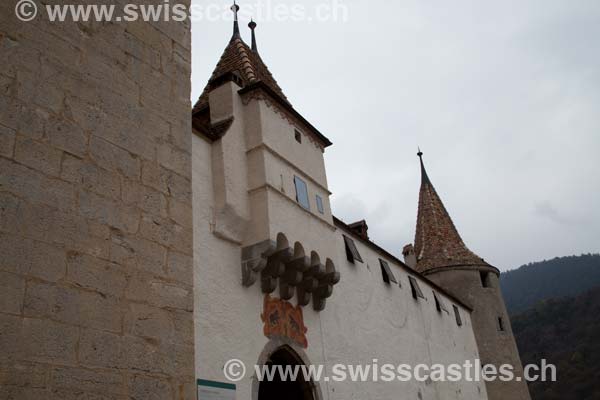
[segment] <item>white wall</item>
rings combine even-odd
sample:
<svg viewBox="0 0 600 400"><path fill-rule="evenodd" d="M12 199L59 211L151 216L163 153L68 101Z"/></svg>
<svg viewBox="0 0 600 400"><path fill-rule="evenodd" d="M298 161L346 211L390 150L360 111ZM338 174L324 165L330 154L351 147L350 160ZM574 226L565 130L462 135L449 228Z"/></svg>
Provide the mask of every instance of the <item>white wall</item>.
<svg viewBox="0 0 600 400"><path fill-rule="evenodd" d="M248 173L246 189L253 192L248 198L252 232L254 224L263 226L257 231L274 241L278 233L284 233L292 247L296 241L302 244L307 255L316 250L323 263L329 257L341 274L341 282L334 287L333 295L322 312L315 312L310 304L303 309L309 347L305 351L312 364L359 363L371 364L376 357L380 364L459 363L477 358L477 348L468 311L460 306L464 325L458 328L452 312L452 300L440 293L450 312L440 314L436 309L431 286L416 274L427 300L412 298L407 271L387 259L402 287L387 285L383 282L377 252L357 239L355 243L365 262L354 265L347 261L341 230L332 225L322 153L309 140L300 145L294 140L293 126L270 108L253 101L243 107L245 115L237 115L247 131L235 129L226 134L245 135L246 145L253 148L263 141L274 151L247 152L246 166L228 173ZM263 334L262 310L264 297L258 284L246 289L241 283L241 245L213 234L215 187L223 186L213 182L213 168L214 150L224 148L193 135L194 274L196 358L197 378L226 381L221 370L228 359L241 359L251 369L269 341ZM320 384L324 399L363 399L418 398L419 390L423 399L487 399L484 385L471 383L413 383L380 383L324 382ZM304 210L294 200L293 173L302 173L307 179L311 201L316 193L322 193L327 215L323 217ZM249 376L237 384L237 399L251 399L253 379ZM280 174L287 177L283 192L274 184L257 191L251 189L262 179L272 183ZM261 116L258 121L248 117L248 113ZM239 138L228 138L230 142L241 143ZM233 194L242 188L229 188ZM246 182L241 178L230 182Z"/></svg>

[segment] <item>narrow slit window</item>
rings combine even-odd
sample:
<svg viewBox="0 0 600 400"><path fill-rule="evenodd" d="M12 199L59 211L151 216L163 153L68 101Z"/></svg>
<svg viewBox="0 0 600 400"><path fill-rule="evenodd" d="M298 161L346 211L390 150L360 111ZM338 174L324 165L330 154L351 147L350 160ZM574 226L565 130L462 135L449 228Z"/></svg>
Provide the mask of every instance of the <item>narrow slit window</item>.
<svg viewBox="0 0 600 400"><path fill-rule="evenodd" d="M455 314L456 322L458 326L462 326L463 324L462 320L458 307L455 305L453 305L453 309Z"/></svg>
<svg viewBox="0 0 600 400"><path fill-rule="evenodd" d="M425 299L425 298L419 285L417 281L414 277L410 276L409 275L409 280L411 287L413 298L417 299L420 298Z"/></svg>
<svg viewBox="0 0 600 400"><path fill-rule="evenodd" d="M324 214L324 209L323 202L322 198L318 195L316 195L316 202L317 208L319 212L319 213Z"/></svg>
<svg viewBox="0 0 600 400"><path fill-rule="evenodd" d="M498 323L499 331L505 331L504 321L502 317L498 317Z"/></svg>
<svg viewBox="0 0 600 400"><path fill-rule="evenodd" d="M348 261L352 263L356 261L363 262L363 260L359 253L353 240L345 235L343 235L344 239L347 257Z"/></svg>
<svg viewBox="0 0 600 400"><path fill-rule="evenodd" d="M488 288L491 287L489 272L481 271L480 274L481 281L482 285L484 288Z"/></svg>
<svg viewBox="0 0 600 400"><path fill-rule="evenodd" d="M437 311L440 312L444 311L445 312L448 314L449 314L449 312L442 298L440 298L435 291L433 293L435 301Z"/></svg>
<svg viewBox="0 0 600 400"><path fill-rule="evenodd" d="M295 139L298 143L302 143L302 135L300 131L296 130L295 131Z"/></svg>
<svg viewBox="0 0 600 400"><path fill-rule="evenodd" d="M296 200L301 206L307 210L310 210L310 205L309 201L307 184L300 178L295 175L294 180L296 191Z"/></svg>
<svg viewBox="0 0 600 400"><path fill-rule="evenodd" d="M394 283L398 283L398 282L393 274L389 265L385 260L379 259L380 264L383 278L383 281L388 284L392 282Z"/></svg>

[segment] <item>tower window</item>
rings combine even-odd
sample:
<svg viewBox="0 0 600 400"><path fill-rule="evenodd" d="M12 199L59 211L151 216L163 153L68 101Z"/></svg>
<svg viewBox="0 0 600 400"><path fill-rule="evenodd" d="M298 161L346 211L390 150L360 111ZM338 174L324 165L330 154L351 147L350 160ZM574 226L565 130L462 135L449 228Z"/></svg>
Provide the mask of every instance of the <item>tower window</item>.
<svg viewBox="0 0 600 400"><path fill-rule="evenodd" d="M385 260L379 259L380 264L382 273L382 275L384 282L390 284L390 282L397 283L398 283L394 275L393 274L389 265Z"/></svg>
<svg viewBox="0 0 600 400"><path fill-rule="evenodd" d="M310 206L309 202L308 191L306 183L299 177L295 176L294 180L296 191L296 200L301 206L307 210L310 210Z"/></svg>
<svg viewBox="0 0 600 400"><path fill-rule="evenodd" d="M490 274L489 272L481 271L480 274L481 282L483 287L486 288L487 288L491 287Z"/></svg>
<svg viewBox="0 0 600 400"><path fill-rule="evenodd" d="M499 331L505 331L504 321L502 317L498 317L498 325Z"/></svg>
<svg viewBox="0 0 600 400"><path fill-rule="evenodd" d="M453 305L454 315L455 313L456 322L458 326L462 326L463 324L459 310L457 306L455 305Z"/></svg>
<svg viewBox="0 0 600 400"><path fill-rule="evenodd" d="M409 276L409 280L411 287L412 294L414 299L416 299L420 298L425 299L425 298L416 279L412 276Z"/></svg>
<svg viewBox="0 0 600 400"><path fill-rule="evenodd" d="M319 213L324 214L324 209L323 202L322 198L318 195L316 195L316 202L317 208L319 212Z"/></svg>
<svg viewBox="0 0 600 400"><path fill-rule="evenodd" d="M348 262L349 260L352 264L356 261L363 262L363 260L359 253L353 240L345 235L343 235Z"/></svg>
<svg viewBox="0 0 600 400"><path fill-rule="evenodd" d="M435 291L433 293L435 301L437 311L440 312L444 311L445 312L448 314L449 314L449 312L445 304L441 298L437 295Z"/></svg>
<svg viewBox="0 0 600 400"><path fill-rule="evenodd" d="M296 130L295 131L295 139L298 143L302 143L302 135L300 131Z"/></svg>

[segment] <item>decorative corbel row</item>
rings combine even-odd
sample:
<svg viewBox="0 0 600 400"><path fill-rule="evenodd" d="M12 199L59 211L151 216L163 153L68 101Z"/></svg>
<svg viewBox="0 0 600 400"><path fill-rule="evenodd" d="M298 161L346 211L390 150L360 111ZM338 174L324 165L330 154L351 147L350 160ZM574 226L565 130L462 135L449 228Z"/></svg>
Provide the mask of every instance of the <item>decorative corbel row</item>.
<svg viewBox="0 0 600 400"><path fill-rule="evenodd" d="M302 306L308 305L312 297L313 307L316 311L324 310L326 301L333 293L333 286L340 281L340 274L335 269L333 262L329 259L324 266L319 260L319 256L307 258L303 253L295 255L295 251L287 245L287 240L280 244L270 240L242 249L242 283L246 288L255 284L259 276L262 293L271 294L279 288L280 299L289 300L297 293L298 304Z"/></svg>

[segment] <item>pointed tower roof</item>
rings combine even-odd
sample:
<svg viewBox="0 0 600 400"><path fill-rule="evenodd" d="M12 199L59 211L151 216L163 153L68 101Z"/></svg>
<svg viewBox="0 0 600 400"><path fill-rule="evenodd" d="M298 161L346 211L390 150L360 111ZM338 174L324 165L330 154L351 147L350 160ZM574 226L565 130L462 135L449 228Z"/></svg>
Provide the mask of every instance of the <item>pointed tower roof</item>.
<svg viewBox="0 0 600 400"><path fill-rule="evenodd" d="M217 65L209 81L199 99L195 105L193 111L194 114L199 111L208 106L208 94L217 86L219 81L227 76L234 75L240 86L245 87L251 84L261 82L265 85L284 102L290 105L289 101L263 61L258 52L249 47L242 39L239 33L239 30L236 11L234 11L235 16L234 23L234 32Z"/></svg>
<svg viewBox="0 0 600 400"><path fill-rule="evenodd" d="M419 150L418 155L420 159L421 171L421 186L420 190L417 223L415 239L415 252L417 259L417 270L423 272L441 267L464 266L489 266L486 262L466 247L451 218L435 189L428 176L423 161L423 153Z"/></svg>
<svg viewBox="0 0 600 400"><path fill-rule="evenodd" d="M252 48L245 43L240 35L237 15L239 8L235 2L232 8L234 15L233 34L214 71L192 111L192 122L197 131L212 140L216 140L221 137L227 129L212 123L210 119L209 93L227 82L234 82L242 88L237 92L243 97L251 93L260 92L259 96L265 95L270 104L274 104L281 112L301 129L311 136L322 149L332 145L331 141L294 109L258 53L254 30L257 24L252 21L249 26L252 31L253 43Z"/></svg>

